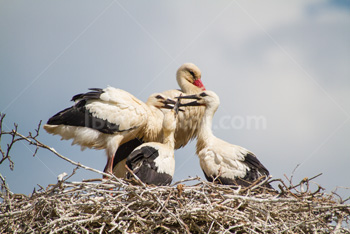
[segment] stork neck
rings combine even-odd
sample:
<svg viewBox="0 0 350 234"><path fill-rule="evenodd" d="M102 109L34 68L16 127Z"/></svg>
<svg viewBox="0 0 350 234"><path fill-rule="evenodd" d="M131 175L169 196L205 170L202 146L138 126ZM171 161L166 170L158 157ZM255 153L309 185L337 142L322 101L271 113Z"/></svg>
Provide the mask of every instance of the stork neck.
<svg viewBox="0 0 350 234"><path fill-rule="evenodd" d="M163 144L167 145L169 148L174 149L175 145L175 142L174 131L165 131L164 129L163 134L164 136L163 140Z"/></svg>
<svg viewBox="0 0 350 234"><path fill-rule="evenodd" d="M157 108L152 106L150 109L152 110L148 112L148 116L147 122L144 128L144 131L140 131L144 134L142 136L138 136L144 138L145 141L150 142L161 142L162 136L162 121L158 121L163 118L163 113Z"/></svg>
<svg viewBox="0 0 350 234"><path fill-rule="evenodd" d="M215 111L209 108L206 108L205 112L202 119L198 135L198 141L201 141L201 145L202 144L206 142L209 142L211 138L215 137L214 136L212 132L212 122ZM198 145L197 143L197 147L198 149Z"/></svg>
<svg viewBox="0 0 350 234"><path fill-rule="evenodd" d="M185 93L190 94L194 94L199 93L203 91L202 89L194 85L185 79L178 78L178 83L181 88L181 90Z"/></svg>

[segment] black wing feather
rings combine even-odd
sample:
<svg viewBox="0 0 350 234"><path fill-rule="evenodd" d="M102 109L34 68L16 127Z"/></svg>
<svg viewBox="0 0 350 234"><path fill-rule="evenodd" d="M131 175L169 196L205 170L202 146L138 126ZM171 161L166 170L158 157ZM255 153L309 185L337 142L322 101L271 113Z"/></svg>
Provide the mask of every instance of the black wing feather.
<svg viewBox="0 0 350 234"><path fill-rule="evenodd" d="M113 164L113 168L119 163L129 156L134 149L144 143L142 139L136 138L134 139L129 141L118 147L118 148L115 154Z"/></svg>
<svg viewBox="0 0 350 234"><path fill-rule="evenodd" d="M162 185L166 185L170 184L172 180L172 176L165 173L159 173L154 161L159 155L158 150L150 146L146 146L134 151L127 157L126 164L134 173L134 174L138 176L141 181L147 184ZM129 179L132 175L128 175Z"/></svg>
<svg viewBox="0 0 350 234"><path fill-rule="evenodd" d="M148 166L153 169L157 169L155 165L154 161L159 155L159 154L158 150L154 148L149 146L146 146L132 152L127 158L126 163L128 167L132 170L136 169L139 163L142 162L142 165Z"/></svg>
<svg viewBox="0 0 350 234"><path fill-rule="evenodd" d="M227 185L233 185L247 187L249 186L257 180L262 176L268 176L269 172L261 163L253 153L247 153L249 154L245 155L245 159L243 162L251 169L246 171L246 175L242 178L238 177L235 177L235 179L228 178L216 175L208 176L203 169L203 172L205 176L208 181L213 182L215 178L216 178L215 182L220 184ZM272 188L269 184L265 184L267 188Z"/></svg>
<svg viewBox="0 0 350 234"><path fill-rule="evenodd" d="M245 156L245 160L244 162L250 169L247 173L245 177L242 179L249 181L254 181L261 177L262 176L267 176L269 175L269 171L265 168L254 154L250 153L249 153Z"/></svg>
<svg viewBox="0 0 350 234"><path fill-rule="evenodd" d="M131 129L124 130L120 130L118 125L102 119L93 116L92 113L87 110L85 106L88 100L99 99L101 94L104 92L102 89L96 88L92 88L93 91L81 94L77 94L71 99L74 101L78 101L74 106L65 109L59 112L53 116L48 120L47 124L52 125L66 125L71 126L86 127L90 128L95 129L103 133L110 134L117 132L127 131Z"/></svg>
<svg viewBox="0 0 350 234"><path fill-rule="evenodd" d="M209 182L214 182L219 184L228 185L241 186L246 187L250 186L253 181L248 181L244 180L241 178L237 177L234 179L224 177L215 175L209 176L206 174L204 170L203 171L203 172L206 178ZM215 178L215 182L214 180Z"/></svg>

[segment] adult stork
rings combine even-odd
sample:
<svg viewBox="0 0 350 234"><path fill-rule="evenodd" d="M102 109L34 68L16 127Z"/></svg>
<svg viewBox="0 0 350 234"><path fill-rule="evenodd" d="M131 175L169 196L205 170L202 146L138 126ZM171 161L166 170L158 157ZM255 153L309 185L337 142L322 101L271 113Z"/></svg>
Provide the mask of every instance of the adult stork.
<svg viewBox="0 0 350 234"><path fill-rule="evenodd" d="M181 90L168 90L161 93L171 99L175 99L177 97L181 95L186 95L197 94L203 92L205 88L201 80L201 71L197 66L192 63L185 63L177 69L176 78L177 82ZM200 121L204 113L204 108L193 107L189 106L183 112L179 112L177 120L177 127L175 133L175 140L176 138L175 149L181 148L186 145L189 141L193 139L197 136L197 132L200 125ZM170 110L162 110L164 113ZM183 101L186 103L187 99Z"/></svg>
<svg viewBox="0 0 350 234"><path fill-rule="evenodd" d="M212 119L220 103L219 97L212 91L206 91L199 94L179 97L181 98L198 99L192 103L182 104L185 105L192 105L205 106L205 112L202 120L197 139L196 152L199 157L201 167L207 180L213 182L214 178L219 183L227 185L235 185L248 186L253 182L263 176L267 177L270 172L266 169L252 152L242 147L231 144L216 137L212 132Z"/></svg>
<svg viewBox="0 0 350 234"><path fill-rule="evenodd" d="M139 146L128 156L126 160L126 164L141 181L147 184L162 185L167 185L171 183L174 174L175 168L174 150L175 144L175 138L174 136L176 128L176 119L178 112L179 105L180 101L178 101L175 106L174 109L166 113L163 120L163 143L155 142L151 142L145 143ZM130 173L127 173L127 178L131 177Z"/></svg>
<svg viewBox="0 0 350 234"><path fill-rule="evenodd" d="M192 63L185 63L178 68L176 75L176 79L181 89L177 90L169 90L162 92L163 95L171 99L173 99L181 95L187 95L201 93L205 88L201 80L201 72L199 68ZM196 137L200 122L204 112L204 108L193 107L189 106L185 110L178 113L177 122L175 133L175 149L185 146L188 142ZM137 147L143 143L148 141L145 137L139 136L120 146L117 151L113 165L113 173L118 177L124 177L126 172L125 169L125 161L127 156ZM165 113L169 110L161 109Z"/></svg>
<svg viewBox="0 0 350 234"><path fill-rule="evenodd" d="M94 88L89 92L76 95L71 100L77 102L73 106L61 111L50 118L44 128L48 133L60 135L64 140L73 139L72 144L79 144L83 151L86 147L97 149L105 149L107 156L107 163L104 171L107 173L112 173L114 155L120 145L142 135L142 137L148 141L159 141L162 139L159 133L162 128L163 113L158 108L173 108L167 104L176 103L161 94L154 94L150 96L146 103L144 103L129 93L123 90L110 87L104 89Z"/></svg>

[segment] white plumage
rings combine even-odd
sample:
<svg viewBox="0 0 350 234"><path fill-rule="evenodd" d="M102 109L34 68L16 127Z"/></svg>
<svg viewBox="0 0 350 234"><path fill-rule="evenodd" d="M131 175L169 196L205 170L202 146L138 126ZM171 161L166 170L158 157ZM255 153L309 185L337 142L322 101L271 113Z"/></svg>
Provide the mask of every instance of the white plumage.
<svg viewBox="0 0 350 234"><path fill-rule="evenodd" d="M204 108L193 107L189 106L183 111L178 113L177 122L175 133L175 149L185 146L188 142L196 137L200 122L204 112ZM181 90L170 90L162 92L163 95L171 99L183 95L196 94L201 92L206 89L201 81L201 71L197 66L191 63L184 63L177 71L176 78ZM134 139L120 146L115 156L113 172L117 177L124 177L125 173L125 158L138 146L144 142L149 142L149 139L144 138L140 135L138 139ZM158 133L159 139L152 141L162 142L162 133L161 129ZM170 110L161 109L165 114ZM159 117L159 123L162 123L163 119Z"/></svg>
<svg viewBox="0 0 350 234"><path fill-rule="evenodd" d="M141 101L129 93L125 91L111 87L104 89L94 89L90 92L76 95L72 99L77 103L72 107L68 108L58 113L49 119L48 123L44 127L47 132L60 135L66 140L73 139L72 144L78 144L83 148L106 149L108 160L105 168L105 172L113 173L119 177L124 177L125 173L125 160L132 150L144 142L162 142L163 138L162 127L164 115L158 108L162 107L169 101L168 97L173 97L178 96L183 93L188 94L198 93L205 89L201 81L201 72L194 64L186 63L179 68L177 72L177 80L182 90L169 90L159 94L154 94L150 96L146 104ZM178 125L175 134L176 143L175 148L179 148L187 144L188 141L196 137L200 119L204 112L204 108L197 108L187 107L185 111L180 113L177 121Z"/></svg>
<svg viewBox="0 0 350 234"><path fill-rule="evenodd" d="M175 169L174 148L175 144L175 140L174 135L176 127L176 118L177 110L171 110L170 112L166 113L163 122L163 137L164 135L163 143L153 142L144 143L138 147L128 156L126 160L126 164L144 183L158 185L167 185L171 183L174 173ZM130 174L127 175L130 177Z"/></svg>
<svg viewBox="0 0 350 234"><path fill-rule="evenodd" d="M195 65L191 63L185 63L177 69L176 77L180 90L168 90L161 93L171 99L183 95L197 94L203 92L205 88L201 80L201 72L199 68ZM186 145L190 140L194 139L197 135L197 131L199 127L201 118L202 118L204 112L204 108L193 107L189 106L182 112L178 113L177 123L177 127L175 133L175 140L176 138L175 149L181 148ZM170 110L163 110L161 111L166 112ZM186 103L187 99L183 101Z"/></svg>
<svg viewBox="0 0 350 234"><path fill-rule="evenodd" d="M219 183L223 184L247 186L262 176L268 176L269 174L268 170L264 167L252 152L242 147L228 143L214 136L212 132L212 119L220 103L219 97L213 91L205 91L196 95L180 97L183 98L192 98L197 99L197 101L183 105L194 105L205 106L205 110L198 134L197 148L196 152L199 158L201 167L206 177L209 181L213 181L216 178Z"/></svg>
<svg viewBox="0 0 350 234"><path fill-rule="evenodd" d="M109 87L105 89L91 89L91 92L75 95L72 100L76 102L75 105L60 112L49 119L48 123L44 125L44 129L51 134L59 134L64 140L73 139L72 144L80 144L83 150L86 147L98 149L106 149L108 160L105 168L105 172L112 173L113 158L116 151L120 145L142 135L143 138L149 141L157 141L161 138L158 133L161 131L163 114L158 108L166 107L169 100L161 94L154 94L150 96L146 104L141 101L129 93L120 89Z"/></svg>

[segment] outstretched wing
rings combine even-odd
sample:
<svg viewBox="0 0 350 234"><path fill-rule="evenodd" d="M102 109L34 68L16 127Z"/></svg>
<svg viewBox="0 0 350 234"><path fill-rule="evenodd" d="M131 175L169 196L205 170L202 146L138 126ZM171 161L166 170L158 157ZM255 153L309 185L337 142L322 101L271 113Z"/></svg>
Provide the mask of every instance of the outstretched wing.
<svg viewBox="0 0 350 234"><path fill-rule="evenodd" d="M58 113L49 119L47 123L49 125L63 125L85 127L92 128L104 133L110 134L131 130L140 126L144 125L147 120L147 116L146 105L128 92L111 87L104 89L92 88L90 92L75 95L72 99L77 104Z"/></svg>

